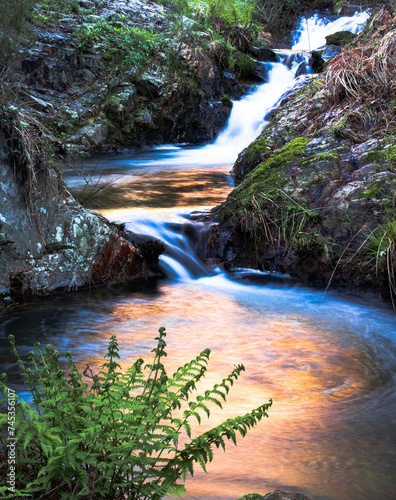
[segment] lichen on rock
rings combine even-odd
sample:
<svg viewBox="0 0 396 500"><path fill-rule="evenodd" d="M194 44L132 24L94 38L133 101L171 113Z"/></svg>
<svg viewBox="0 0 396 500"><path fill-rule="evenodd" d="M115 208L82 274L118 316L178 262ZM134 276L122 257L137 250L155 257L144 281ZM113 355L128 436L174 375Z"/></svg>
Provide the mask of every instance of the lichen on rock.
<svg viewBox="0 0 396 500"><path fill-rule="evenodd" d="M36 121L16 110L3 107L0 135L0 278L0 294L5 305L12 301L19 301L26 295L46 295L55 291L68 291L82 288L132 280L152 273L144 259L130 242L120 232L117 227L97 215L86 210L74 200L65 187L53 161L49 160L51 148L45 152L48 143Z"/></svg>

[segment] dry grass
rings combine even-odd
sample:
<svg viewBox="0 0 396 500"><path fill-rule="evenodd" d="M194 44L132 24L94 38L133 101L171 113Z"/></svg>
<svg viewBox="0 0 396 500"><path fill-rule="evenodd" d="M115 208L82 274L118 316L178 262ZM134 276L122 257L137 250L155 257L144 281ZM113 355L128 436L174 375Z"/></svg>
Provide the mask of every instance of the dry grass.
<svg viewBox="0 0 396 500"><path fill-rule="evenodd" d="M31 213L34 213L34 197L37 186L38 176L43 179L47 179L51 163L50 143L48 139L48 133L40 123L26 110L21 111L17 85L7 79L3 72L0 76L0 116L1 128L0 133L4 139L4 152L8 163L13 166L15 177L23 188L26 204Z"/></svg>
<svg viewBox="0 0 396 500"><path fill-rule="evenodd" d="M363 142L370 137L377 137L396 134L396 18L390 12L383 8L374 16L369 25L353 42L350 46L330 61L324 73L321 88L327 96L327 107L333 116L337 117L337 121L333 120L329 128L338 135L357 143Z"/></svg>
<svg viewBox="0 0 396 500"><path fill-rule="evenodd" d="M354 43L356 46L345 50L331 61L325 71L324 80L332 103L337 104L346 99L362 102L369 100L393 99L396 88L396 18L391 19L388 11L382 9L374 18L369 26L368 31L373 33L369 40L363 36L358 36ZM379 28L373 32L374 26L380 24Z"/></svg>

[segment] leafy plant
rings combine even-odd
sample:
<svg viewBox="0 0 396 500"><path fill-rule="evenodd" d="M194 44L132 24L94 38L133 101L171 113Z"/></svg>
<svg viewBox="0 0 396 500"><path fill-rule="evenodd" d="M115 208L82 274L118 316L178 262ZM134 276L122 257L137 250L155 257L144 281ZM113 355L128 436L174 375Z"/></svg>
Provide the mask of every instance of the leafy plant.
<svg viewBox="0 0 396 500"><path fill-rule="evenodd" d="M124 373L120 372L118 343L115 337L111 337L105 361L99 374L94 375L89 367L81 374L74 363L70 354L66 353L69 369L67 375L60 365L60 353L47 344L43 350L38 343L30 354L29 367L18 357L13 336L9 337L33 400L32 405L18 398L15 408L17 434L16 439L16 478L15 495L48 498L125 499L159 499L165 495L176 495L184 492L183 482L188 475L193 475L195 463L206 470L206 466L213 458L213 448L225 448L226 439L236 444L237 433L243 436L265 416L273 401L262 405L243 416L228 420L208 431L192 437L192 419L200 423L203 414L210 415L210 405L221 407L231 387L245 369L243 365L237 365L228 376L202 395L192 396L207 370L210 353L206 348L196 358L177 369L171 377L167 375L163 362L166 355L165 328L161 327L159 332L152 362L147 364L140 358ZM4 404L8 391L4 375L0 385ZM7 426L7 414L1 413L0 421L4 432ZM3 432L1 439L5 457L8 444ZM86 373L93 379L91 387L82 379ZM0 486L0 493L6 495L8 487Z"/></svg>
<svg viewBox="0 0 396 500"><path fill-rule="evenodd" d="M30 28L29 21L32 19L35 2L34 0L21 0L17 2L14 0L2 0L0 3L0 69L9 65L13 58L20 56L21 51L27 46L29 37L32 38L33 32Z"/></svg>
<svg viewBox="0 0 396 500"><path fill-rule="evenodd" d="M143 29L128 26L123 24L125 20L120 18L118 22L109 22L103 19L93 24L85 23L73 32L73 36L78 40L81 50L94 44L99 44L100 49L104 54L106 59L110 61L114 65L117 72L133 69L138 73L152 61L157 54L161 47L160 38L157 34Z"/></svg>
<svg viewBox="0 0 396 500"><path fill-rule="evenodd" d="M394 308L396 309L396 254L396 221L393 216L389 216L385 222L377 228L377 231L368 235L369 243L366 251L375 258L377 274L379 269L387 279L389 286L389 294Z"/></svg>

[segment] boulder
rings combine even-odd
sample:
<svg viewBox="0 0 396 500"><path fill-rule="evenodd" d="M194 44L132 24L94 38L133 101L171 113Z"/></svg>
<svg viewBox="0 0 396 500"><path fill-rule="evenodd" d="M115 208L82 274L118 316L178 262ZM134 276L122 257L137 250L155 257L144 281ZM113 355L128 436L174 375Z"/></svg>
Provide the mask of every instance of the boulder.
<svg viewBox="0 0 396 500"><path fill-rule="evenodd" d="M21 166L9 163L5 147L6 141L5 136L0 132L0 162L1 166L0 183L0 250L2 254L2 265L0 269L0 295L6 304L13 300L20 301L25 295L46 295L55 291L68 291L90 286L101 285L130 280L141 276L148 271L145 263L131 242L124 238L116 227L97 215L89 212L76 202L66 190L56 172L49 167L44 167L36 173L35 179L29 184L23 176L16 173Z"/></svg>
<svg viewBox="0 0 396 500"><path fill-rule="evenodd" d="M325 286L329 283L378 292L385 288L383 282L388 277L377 270L370 248L370 235L376 234L388 215L396 189L396 174L393 169L396 155L396 144L393 139L360 132L361 143L353 143L341 133L337 125L345 122L343 106L330 106L326 89L313 85L288 98L276 112L262 134L240 154L233 168L233 172L239 185L232 191L226 201L213 211L214 225L209 236L208 257L213 263L227 268L248 267L287 274L304 282ZM340 254L343 258L339 264Z"/></svg>
<svg viewBox="0 0 396 500"><path fill-rule="evenodd" d="M104 144L107 139L108 132L108 128L106 124L101 123L97 123L84 126L76 132L70 137L70 142L74 144L87 146L87 149L93 148L97 148L101 145Z"/></svg>
<svg viewBox="0 0 396 500"><path fill-rule="evenodd" d="M327 36L326 37L326 45L343 46L348 44L353 41L356 37L357 35L349 31L339 31L335 33Z"/></svg>
<svg viewBox="0 0 396 500"><path fill-rule="evenodd" d="M252 55L259 61L266 62L276 62L278 61L278 57L276 53L271 49L267 47L263 46L259 47L252 46L251 51Z"/></svg>

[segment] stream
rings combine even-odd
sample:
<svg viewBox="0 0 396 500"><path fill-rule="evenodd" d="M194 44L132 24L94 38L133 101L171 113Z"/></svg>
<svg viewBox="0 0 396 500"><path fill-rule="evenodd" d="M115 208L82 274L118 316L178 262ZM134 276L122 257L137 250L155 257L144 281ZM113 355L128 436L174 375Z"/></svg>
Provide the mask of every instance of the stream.
<svg viewBox="0 0 396 500"><path fill-rule="evenodd" d="M206 474L198 469L186 483L187 499L230 500L252 492L264 494L277 489L304 493L313 500L392 500L396 497L396 317L390 306L374 299L344 291L325 291L301 286L286 276L245 269L236 269L228 273L205 264L204 259L208 223L197 217L223 201L233 186L229 171L238 153L258 135L268 122L269 113L295 84L295 75L302 63L309 74L307 51L324 45L324 36L341 29L357 30L367 19L366 13L332 21L315 16L301 20L292 49L279 51L280 63L267 63L268 81L234 104L228 124L213 144L198 148L183 146L161 146L147 151L111 153L88 159L84 165L84 173L94 182L110 186L103 192L101 213L111 220L122 222L140 238L154 237L165 241L167 249L159 260L167 278L52 297L3 316L0 337L0 368L8 373L9 383L23 397L27 397L6 341L6 335L14 334L21 354L26 356L36 341L53 344L62 352L69 350L80 369L88 365L98 372L111 335L116 335L119 342L122 368L128 368L138 356L149 356L159 327L167 328L167 370L171 372L206 348L212 349L210 369L202 386L202 391L224 378L237 363L244 363L246 370L231 392L223 412L213 410L209 421L204 420L199 430L205 430L228 418L247 412L272 398L274 402L267 419L262 422L234 447L230 443L226 452L218 451ZM68 169L64 177L71 188L82 188L85 179Z"/></svg>

